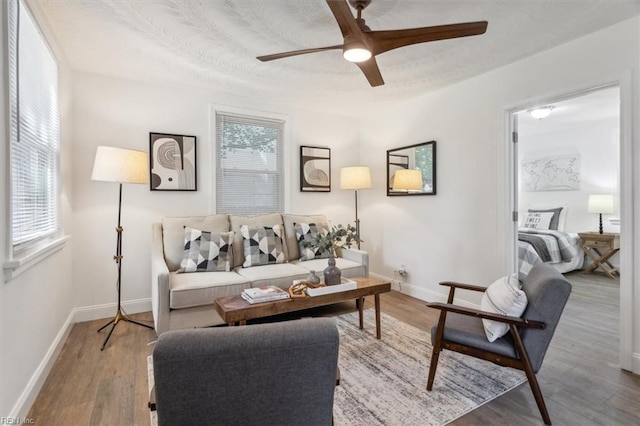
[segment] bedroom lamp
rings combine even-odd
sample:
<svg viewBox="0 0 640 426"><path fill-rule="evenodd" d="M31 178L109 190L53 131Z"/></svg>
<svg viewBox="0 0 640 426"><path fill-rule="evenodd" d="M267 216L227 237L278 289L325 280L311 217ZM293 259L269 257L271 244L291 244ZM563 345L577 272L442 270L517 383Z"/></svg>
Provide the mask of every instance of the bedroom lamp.
<svg viewBox="0 0 640 426"><path fill-rule="evenodd" d="M422 174L420 170L416 169L402 169L396 171L394 175L392 190L400 190L409 192L412 191L421 191L423 188Z"/></svg>
<svg viewBox="0 0 640 426"><path fill-rule="evenodd" d="M589 196L588 203L588 213L595 213L599 214L599 233L603 235L603 229L602 214L612 214L614 211L614 200L612 194L593 194Z"/></svg>
<svg viewBox="0 0 640 426"><path fill-rule="evenodd" d="M360 222L358 216L358 189L364 189L371 188L371 179L369 167L365 166L353 166L349 167L343 167L340 171L340 189L351 189L355 190L355 213L356 233L358 237L357 246L360 250L360 228L359 226Z"/></svg>
<svg viewBox="0 0 640 426"><path fill-rule="evenodd" d="M92 175L92 180L98 181L117 182L119 186L119 200L118 207L116 253L114 259L117 265L117 290L118 298L116 314L113 319L98 330L98 333L111 324L113 324L101 348L104 349L114 330L119 321L127 321L144 327L151 328L151 326L133 320L124 314L121 308L121 276L122 248L122 235L123 229L121 225L122 183L148 184L148 161L146 152L103 146L98 146L96 153Z"/></svg>

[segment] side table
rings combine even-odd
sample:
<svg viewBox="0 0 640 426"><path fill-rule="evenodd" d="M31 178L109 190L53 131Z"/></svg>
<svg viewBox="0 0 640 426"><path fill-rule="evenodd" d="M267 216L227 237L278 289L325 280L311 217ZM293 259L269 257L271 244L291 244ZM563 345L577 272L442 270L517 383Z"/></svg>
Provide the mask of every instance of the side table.
<svg viewBox="0 0 640 426"><path fill-rule="evenodd" d="M619 233L611 233L583 232L578 234L581 239L582 248L584 252L593 262L585 271L592 272L599 268L607 275L611 278L615 278L614 273L619 275L619 271L608 261L612 256L620 250L620 237Z"/></svg>

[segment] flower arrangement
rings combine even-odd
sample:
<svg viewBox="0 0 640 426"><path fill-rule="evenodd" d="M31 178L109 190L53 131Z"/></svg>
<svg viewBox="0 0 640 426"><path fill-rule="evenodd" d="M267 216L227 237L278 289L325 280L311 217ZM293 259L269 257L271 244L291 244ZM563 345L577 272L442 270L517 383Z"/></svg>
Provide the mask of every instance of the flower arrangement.
<svg viewBox="0 0 640 426"><path fill-rule="evenodd" d="M346 227L340 224L331 227L331 229L325 232L317 234L309 241L303 241L302 243L303 247L310 248L318 248L319 253L327 252L332 256L336 256L336 249L345 246L349 247L354 243L363 240L360 240L355 227L348 224Z"/></svg>

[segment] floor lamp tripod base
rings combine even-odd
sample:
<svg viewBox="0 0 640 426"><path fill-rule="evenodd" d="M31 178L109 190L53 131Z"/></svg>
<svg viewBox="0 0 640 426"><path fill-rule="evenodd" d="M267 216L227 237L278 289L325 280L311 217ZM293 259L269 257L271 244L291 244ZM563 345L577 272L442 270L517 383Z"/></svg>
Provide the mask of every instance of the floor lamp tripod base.
<svg viewBox="0 0 640 426"><path fill-rule="evenodd" d="M124 315L121 309L119 308L114 318L106 324L99 329L98 328L98 332L100 332L111 324L112 326L100 350L104 350L115 328L120 321L124 321L139 325L147 328L152 329L154 328L146 324L141 323L131 319Z"/></svg>

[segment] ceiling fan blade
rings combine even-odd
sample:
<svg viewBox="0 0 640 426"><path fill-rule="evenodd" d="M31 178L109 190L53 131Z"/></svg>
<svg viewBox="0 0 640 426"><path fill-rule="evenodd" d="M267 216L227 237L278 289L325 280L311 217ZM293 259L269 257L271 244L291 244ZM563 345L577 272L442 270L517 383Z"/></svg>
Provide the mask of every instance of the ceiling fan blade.
<svg viewBox="0 0 640 426"><path fill-rule="evenodd" d="M485 21L472 22L437 26L408 29L401 30L375 31L364 33L368 39L373 55L383 53L393 49L419 43L463 37L478 35L485 33L488 23Z"/></svg>
<svg viewBox="0 0 640 426"><path fill-rule="evenodd" d="M331 50L342 49L344 45L335 45L332 46L317 48L306 49L286 52L268 55L260 56L256 58L263 62L284 58L300 55L325 51Z"/></svg>
<svg viewBox="0 0 640 426"><path fill-rule="evenodd" d="M362 33L351 11L350 7L345 0L327 0L327 3L331 10L341 30L343 37L350 35L357 35Z"/></svg>
<svg viewBox="0 0 640 426"><path fill-rule="evenodd" d="M362 71L372 87L384 85L384 81L380 72L379 68L375 59L375 57L371 57L369 60L362 62L355 63Z"/></svg>

